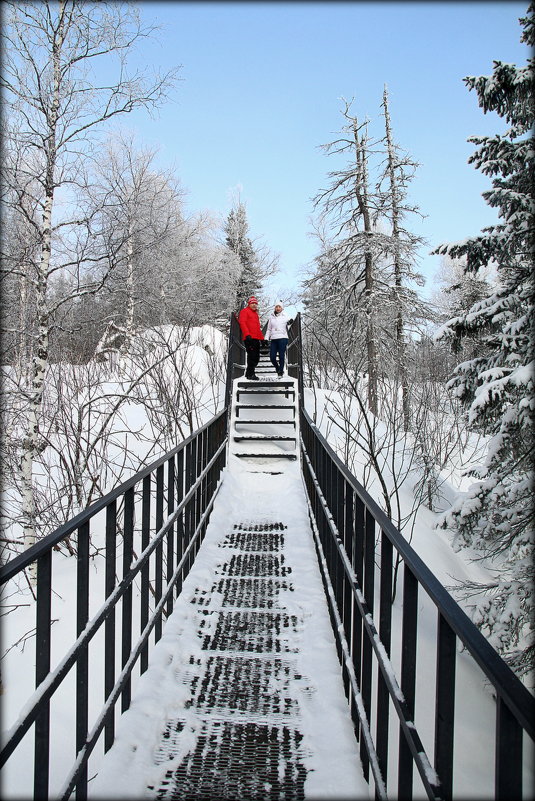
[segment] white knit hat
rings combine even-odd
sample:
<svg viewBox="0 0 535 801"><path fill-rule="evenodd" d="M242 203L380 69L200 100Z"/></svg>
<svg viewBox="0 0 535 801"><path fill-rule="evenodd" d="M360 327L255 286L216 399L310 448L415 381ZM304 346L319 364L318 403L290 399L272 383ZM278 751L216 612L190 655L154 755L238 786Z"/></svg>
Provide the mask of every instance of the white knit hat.
<svg viewBox="0 0 535 801"><path fill-rule="evenodd" d="M277 306L281 306L279 307L284 308L284 305L281 300L277 300L274 305L275 307Z"/></svg>

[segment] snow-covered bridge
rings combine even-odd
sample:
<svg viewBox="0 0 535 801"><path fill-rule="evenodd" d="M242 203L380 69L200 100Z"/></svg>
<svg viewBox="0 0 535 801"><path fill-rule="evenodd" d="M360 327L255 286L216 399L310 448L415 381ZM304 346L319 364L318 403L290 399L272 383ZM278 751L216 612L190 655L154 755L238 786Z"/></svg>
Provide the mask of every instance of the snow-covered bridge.
<svg viewBox="0 0 535 801"><path fill-rule="evenodd" d="M299 318L291 329L289 376L275 380L266 359L258 383L242 380L242 350L231 322L226 409L184 443L1 569L4 587L35 562L37 566L36 639L36 689L4 739L2 758L10 787L21 785L21 796L27 797L19 766L34 764L34 797L200 799L401 798L529 798L532 790L533 699L325 442L302 407ZM53 645L54 593L54 546L75 532L77 536L76 626L71 642ZM104 568L97 579L89 563L89 536L102 529ZM486 741L473 742L474 714L485 721ZM65 718L65 698L72 708L72 725Z"/></svg>

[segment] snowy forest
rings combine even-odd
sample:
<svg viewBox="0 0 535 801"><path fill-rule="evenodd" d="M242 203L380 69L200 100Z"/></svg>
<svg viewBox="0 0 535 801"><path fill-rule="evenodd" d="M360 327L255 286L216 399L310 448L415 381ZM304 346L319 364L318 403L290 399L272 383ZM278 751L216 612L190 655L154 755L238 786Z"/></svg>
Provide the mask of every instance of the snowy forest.
<svg viewBox="0 0 535 801"><path fill-rule="evenodd" d="M229 211L218 216L186 213L180 174L160 168L157 154L121 124L133 109L154 113L176 90L181 72L128 71L130 50L155 32L145 25L138 7L120 3L62 2L4 3L2 214L2 542L4 563L177 444L223 407L229 318L253 292L270 311L269 281L277 275L278 257L259 232L251 231L246 205L237 194ZM527 48L524 67L495 61L490 75L465 77L466 88L483 112L496 111L508 130L493 137L473 137L472 166L489 179L484 199L496 212L499 221L459 243L424 243L418 229L423 214L411 199L411 184L418 171L418 154L408 154L399 141L387 86L375 109L359 109L352 100L342 101L337 137L324 144L325 180L311 201L317 254L291 301L302 312L304 379L310 413L353 473L375 497L407 539L412 540L419 510L426 508L465 560L481 566L481 580L455 580L448 588L521 679L532 688L535 663L533 570L534 250L533 60L529 57L535 40L533 3L519 22L519 35ZM439 284L431 299L424 294L417 253L424 244L442 257ZM2 615L14 618L24 604L15 596L6 599ZM2 658L32 635L22 627L18 643L3 641ZM66 559L77 553L75 540L66 544ZM31 595L33 576L20 591Z"/></svg>

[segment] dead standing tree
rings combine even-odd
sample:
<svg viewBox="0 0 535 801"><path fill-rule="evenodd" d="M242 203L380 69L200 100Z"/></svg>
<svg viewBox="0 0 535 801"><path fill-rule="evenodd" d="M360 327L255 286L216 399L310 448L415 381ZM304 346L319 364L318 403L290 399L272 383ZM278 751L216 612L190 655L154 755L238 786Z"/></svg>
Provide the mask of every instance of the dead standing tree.
<svg viewBox="0 0 535 801"><path fill-rule="evenodd" d="M369 192L368 160L373 146L368 135L368 122L359 123L357 117L350 114L351 104L346 101L343 115L347 122L339 139L322 147L328 155L351 154L346 168L329 172L330 186L316 195L314 202L315 207L320 209L320 227L328 233L322 243L323 251L330 257L322 262L327 268L327 272L320 267L313 278L305 283L310 286L319 281L332 287L337 287L344 327L348 324L362 328L367 356L367 392L369 408L376 416L378 412L378 333L376 323L381 294L379 286L377 262L384 246L384 236L374 227L374 220L379 213L378 198Z"/></svg>
<svg viewBox="0 0 535 801"><path fill-rule="evenodd" d="M395 346L396 368L401 389L404 431L409 431L411 418L409 382L407 360L407 325L417 317L424 317L425 313L416 294L410 287L410 282L423 285L423 278L414 268L418 246L423 245L423 239L408 231L405 225L405 219L408 214L418 214L422 216L417 207L408 203L407 198L408 188L418 164L407 155L402 153L394 141L389 108L388 92L385 85L382 105L384 110L386 155L384 172L377 188L380 193L383 180L387 185L384 194L383 213L389 220L391 227L391 240L388 244L387 253L391 260L394 280Z"/></svg>
<svg viewBox="0 0 535 801"><path fill-rule="evenodd" d="M146 72L127 73L127 58L133 47L151 34L153 29L143 27L135 7L111 3L79 3L74 0L60 0L60 2L10 3L5 12L3 88L9 134L18 157L17 170L10 174L9 194L14 214L20 214L33 229L34 249L31 265L18 265L18 273L25 278L35 298L36 318L33 334L35 343L27 392L27 421L20 462L23 488L24 538L27 547L36 540L36 523L33 499L33 462L39 447L39 423L46 369L49 361L50 314L48 295L53 274L63 269L75 276L76 293L96 291L96 287L84 278L85 259L62 262L60 243L75 240L89 229L91 221L72 206L73 188L80 188L99 132L107 121L137 108L153 109L164 100L175 79L175 71L162 75L150 75ZM103 61L105 79L99 82L98 69Z"/></svg>

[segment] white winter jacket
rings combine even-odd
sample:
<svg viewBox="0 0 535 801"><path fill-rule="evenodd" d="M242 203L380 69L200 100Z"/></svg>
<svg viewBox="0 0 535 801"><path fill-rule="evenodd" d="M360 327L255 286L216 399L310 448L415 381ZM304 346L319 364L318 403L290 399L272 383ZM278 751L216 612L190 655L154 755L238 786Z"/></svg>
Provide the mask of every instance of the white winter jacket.
<svg viewBox="0 0 535 801"><path fill-rule="evenodd" d="M283 310L279 314L273 313L269 317L266 334L266 339L270 340L275 339L288 338L287 326L290 320Z"/></svg>

